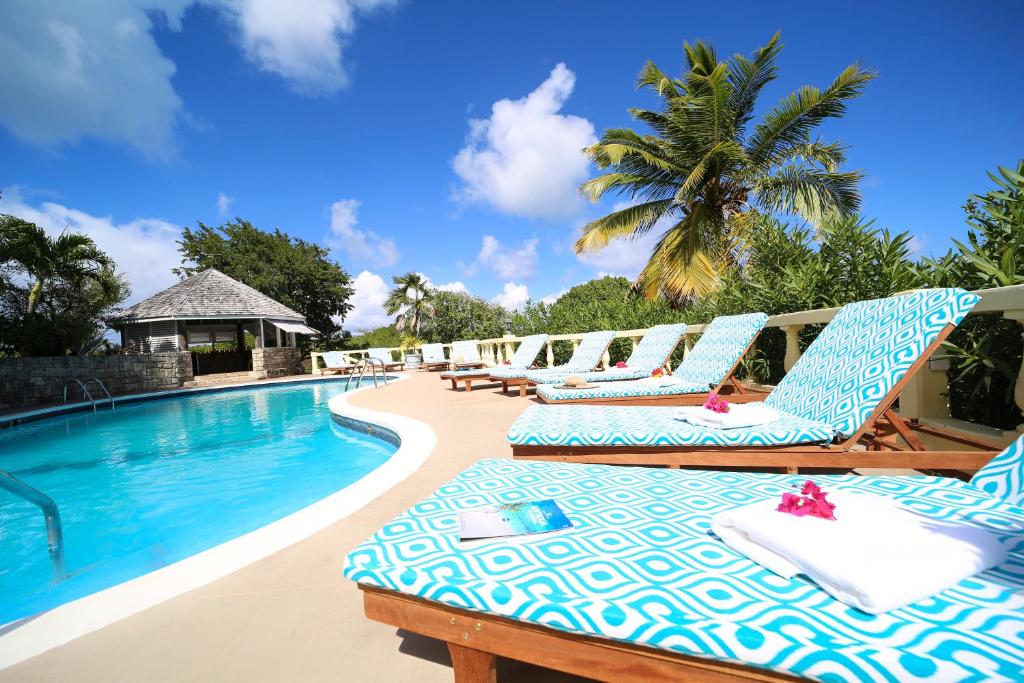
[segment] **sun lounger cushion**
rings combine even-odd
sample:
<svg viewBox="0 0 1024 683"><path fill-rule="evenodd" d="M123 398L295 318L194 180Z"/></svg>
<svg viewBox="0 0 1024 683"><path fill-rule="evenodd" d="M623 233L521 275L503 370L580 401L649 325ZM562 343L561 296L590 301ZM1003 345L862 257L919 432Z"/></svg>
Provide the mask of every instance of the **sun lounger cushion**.
<svg viewBox="0 0 1024 683"><path fill-rule="evenodd" d="M491 373L494 368L469 368L467 369L449 371L441 373L441 378L446 379L450 378L463 379L477 377L490 377Z"/></svg>
<svg viewBox="0 0 1024 683"><path fill-rule="evenodd" d="M852 303L842 308L765 400L769 406L799 416L833 425L839 434L850 437L862 426L877 406L948 324L958 325L979 299L977 295L958 289L929 289L882 299Z"/></svg>
<svg viewBox="0 0 1024 683"><path fill-rule="evenodd" d="M708 391L708 386L695 384L673 378L646 378L641 380L606 382L598 382L596 387L589 389L564 389L551 384L537 386L537 395L550 403L561 401L612 398L633 398L667 396L675 396Z"/></svg>
<svg viewBox="0 0 1024 683"><path fill-rule="evenodd" d="M453 342L451 346L450 357L452 361L461 357L464 362L477 362L481 360L478 340L463 340Z"/></svg>
<svg viewBox="0 0 1024 683"><path fill-rule="evenodd" d="M400 363L393 359L391 351L387 348L375 347L367 350L367 355L372 359L376 359L388 365Z"/></svg>
<svg viewBox="0 0 1024 683"><path fill-rule="evenodd" d="M439 343L432 343L422 345L422 357L424 363L442 363L446 362L444 355L443 345Z"/></svg>
<svg viewBox="0 0 1024 683"><path fill-rule="evenodd" d="M687 353L673 375L678 378L702 387L701 392L722 382L741 358L746 349L763 328L769 317L763 313L751 313L734 316L720 316L712 320L696 343Z"/></svg>
<svg viewBox="0 0 1024 683"><path fill-rule="evenodd" d="M914 681L1019 680L1024 664L1020 635L1024 630L1024 546L1018 533L1024 525L1024 511L959 480L925 476L903 477L816 476L812 479L827 489L872 493L892 498L910 510L987 529L999 537L1010 552L1010 561L921 602L873 617L837 601L803 577L782 580L709 535L711 517L724 510L780 496L808 478L775 474L693 471L485 459L388 524L349 554L344 570L349 579L452 606L573 633L601 637L719 661L735 662L820 681ZM459 544L455 511L539 498L554 498L576 527L563 533Z"/></svg>
<svg viewBox="0 0 1024 683"><path fill-rule="evenodd" d="M326 368L331 369L351 367L351 363L346 362L344 354L339 351L331 351L321 353L320 356L324 361Z"/></svg>
<svg viewBox="0 0 1024 683"><path fill-rule="evenodd" d="M831 442L833 431L829 425L786 414L778 421L754 427L724 430L702 429L675 418L675 406L610 406L574 404L561 406L533 405L526 409L509 429L506 440L513 445L546 446L760 446Z"/></svg>
<svg viewBox="0 0 1024 683"><path fill-rule="evenodd" d="M990 494L1022 507L1024 507L1024 434L980 470L976 472L971 481L975 485Z"/></svg>

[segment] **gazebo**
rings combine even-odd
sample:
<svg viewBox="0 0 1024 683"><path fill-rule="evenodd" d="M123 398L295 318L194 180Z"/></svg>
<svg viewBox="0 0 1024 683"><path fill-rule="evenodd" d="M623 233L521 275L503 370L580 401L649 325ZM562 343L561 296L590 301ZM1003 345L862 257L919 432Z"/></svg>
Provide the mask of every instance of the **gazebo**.
<svg viewBox="0 0 1024 683"><path fill-rule="evenodd" d="M253 370L253 355L247 351L246 334L253 336L254 355L258 349L262 361L265 349L294 349L286 356L298 358L296 334L318 334L305 324L304 316L248 286L214 269L206 269L132 306L107 322L110 327L120 331L122 345L129 353L152 353L176 351L191 351L194 375ZM218 345L232 345L229 351L218 350Z"/></svg>

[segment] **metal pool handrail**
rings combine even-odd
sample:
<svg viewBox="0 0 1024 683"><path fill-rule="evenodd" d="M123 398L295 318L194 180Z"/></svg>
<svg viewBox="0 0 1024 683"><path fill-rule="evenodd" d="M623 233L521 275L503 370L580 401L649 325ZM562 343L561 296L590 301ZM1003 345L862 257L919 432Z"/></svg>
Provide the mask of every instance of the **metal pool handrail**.
<svg viewBox="0 0 1024 683"><path fill-rule="evenodd" d="M99 378L93 377L86 382L84 386L87 386L94 382L96 383L103 392L110 403L111 409L114 410L115 405L114 400L112 396L104 384Z"/></svg>
<svg viewBox="0 0 1024 683"><path fill-rule="evenodd" d="M69 385L73 383L78 384L83 393L83 398L88 399L96 413L96 408L95 401L85 384L83 384L79 379L71 379L64 383L63 392L63 402L67 403L67 390Z"/></svg>
<svg viewBox="0 0 1024 683"><path fill-rule="evenodd" d="M39 507L44 516L46 527L47 544L56 581L66 577L63 537L61 521L58 507L52 498L3 470L0 470L0 487L25 500Z"/></svg>
<svg viewBox="0 0 1024 683"><path fill-rule="evenodd" d="M358 387L364 376L367 365L371 368L373 382L376 389L377 387L377 367L380 366L383 383L386 387L387 382L386 365L379 359L367 357L360 359L349 375L346 381L346 391L348 390L352 379L357 369L359 370L359 376L357 382Z"/></svg>

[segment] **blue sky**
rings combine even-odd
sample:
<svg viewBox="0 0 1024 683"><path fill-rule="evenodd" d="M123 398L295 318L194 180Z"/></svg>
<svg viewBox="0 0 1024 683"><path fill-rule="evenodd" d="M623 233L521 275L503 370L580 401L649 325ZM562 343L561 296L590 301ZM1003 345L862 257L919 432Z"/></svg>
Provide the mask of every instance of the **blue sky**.
<svg viewBox="0 0 1024 683"><path fill-rule="evenodd" d="M781 30L780 78L764 92L762 110L803 83L824 86L847 64L859 61L881 73L843 119L825 126L823 135L851 145L848 167L864 169L864 213L882 227L913 233L920 254L940 254L965 232L961 207L968 194L989 188L985 171L1024 157L1024 74L1019 65L1019 29L1024 23L1024 2L906 2L758 3L695 6L691 3L538 2L534 3L426 2L422 0L203 0L118 0L84 3L13 2L0 25L0 184L4 191L0 207L56 230L68 226L89 232L115 258L134 285L134 301L174 282L175 240L182 225L219 224L234 215L326 245L357 281L356 308L345 327L360 329L385 322L380 307L393 273L424 271L434 283L514 305L550 296L601 273L636 274L645 257L645 244L622 243L583 261L570 251L578 226L612 207L613 201L591 206L574 189L593 172L578 150L608 127L630 125L627 107L653 104L648 94L634 91L635 77L648 57L673 75L681 69L683 40L710 39L722 56L758 47Z"/></svg>

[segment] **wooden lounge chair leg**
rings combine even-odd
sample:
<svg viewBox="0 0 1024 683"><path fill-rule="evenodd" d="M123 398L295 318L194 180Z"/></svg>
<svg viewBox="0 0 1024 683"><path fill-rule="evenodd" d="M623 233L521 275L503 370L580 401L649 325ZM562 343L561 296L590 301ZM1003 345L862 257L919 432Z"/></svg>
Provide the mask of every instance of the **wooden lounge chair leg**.
<svg viewBox="0 0 1024 683"><path fill-rule="evenodd" d="M528 385L525 383L519 385L519 397L523 397L527 396Z"/></svg>
<svg viewBox="0 0 1024 683"><path fill-rule="evenodd" d="M496 683L496 655L449 642L448 647L452 661L455 683Z"/></svg>
<svg viewBox="0 0 1024 683"><path fill-rule="evenodd" d="M795 466L788 466L784 469L786 469L786 473L791 475L795 475L799 473L799 468Z"/></svg>
<svg viewBox="0 0 1024 683"><path fill-rule="evenodd" d="M453 391L457 391L457 380L454 378L450 378L451 383L451 387Z"/></svg>
<svg viewBox="0 0 1024 683"><path fill-rule="evenodd" d="M466 379L465 382L465 391L467 392L471 392L472 390L472 380L470 379Z"/></svg>
<svg viewBox="0 0 1024 683"><path fill-rule="evenodd" d="M507 395L508 391L508 382L503 380L502 385L502 393Z"/></svg>

